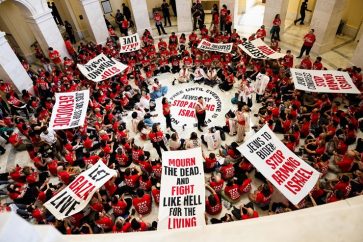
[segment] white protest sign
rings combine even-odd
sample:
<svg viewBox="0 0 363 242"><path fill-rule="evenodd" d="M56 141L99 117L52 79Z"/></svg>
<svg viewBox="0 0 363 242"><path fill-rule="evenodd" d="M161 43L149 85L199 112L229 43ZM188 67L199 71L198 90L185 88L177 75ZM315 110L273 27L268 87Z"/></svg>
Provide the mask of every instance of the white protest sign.
<svg viewBox="0 0 363 242"><path fill-rule="evenodd" d="M347 72L338 71L332 70L314 70L294 69L290 69L294 83L296 89L301 90L312 92L329 93L345 93L360 94L360 92L354 84L351 78Z"/></svg>
<svg viewBox="0 0 363 242"><path fill-rule="evenodd" d="M225 44L213 43L210 42L204 39L202 39L197 48L198 48L205 51L214 51L224 53L230 53L232 49L233 45L232 43Z"/></svg>
<svg viewBox="0 0 363 242"><path fill-rule="evenodd" d="M91 199L94 193L110 179L117 174L115 170L109 169L100 159L96 164L82 173L77 176L69 185L45 203L44 206L59 220L63 219L79 212L85 208Z"/></svg>
<svg viewBox="0 0 363 242"><path fill-rule="evenodd" d="M160 197L158 221L158 230L174 229L181 228L205 226L205 220L204 216L205 210L205 186L203 164L203 158L201 148L196 148L194 149L179 151L168 151L163 153L162 166L162 171Z"/></svg>
<svg viewBox="0 0 363 242"><path fill-rule="evenodd" d="M319 172L318 172L297 156L285 146L271 130L267 125L261 128L261 129L238 148L238 149L256 168L266 178L291 202L296 205L310 192L315 185L319 177Z"/></svg>
<svg viewBox="0 0 363 242"><path fill-rule="evenodd" d="M258 59L277 59L282 58L286 55L277 52L269 47L269 46L259 38L252 41L246 41L239 45L238 46L246 53L253 58Z"/></svg>
<svg viewBox="0 0 363 242"><path fill-rule="evenodd" d="M52 115L49 123L49 127L54 130L67 129L82 126L84 122L86 116L89 100L89 90L83 90L83 91L60 93L55 93L56 101L52 111Z"/></svg>
<svg viewBox="0 0 363 242"><path fill-rule="evenodd" d="M140 49L141 45L140 39L138 34L136 32L135 34L128 36L120 37L119 39L121 48L120 49L120 53L125 53L135 51Z"/></svg>
<svg viewBox="0 0 363 242"><path fill-rule="evenodd" d="M106 79L110 78L115 75L119 74L127 68L127 66L113 58L109 58L105 55L103 53L87 62L88 63L84 65L80 64L76 64L78 68L81 72L87 79L95 82L99 82Z"/></svg>

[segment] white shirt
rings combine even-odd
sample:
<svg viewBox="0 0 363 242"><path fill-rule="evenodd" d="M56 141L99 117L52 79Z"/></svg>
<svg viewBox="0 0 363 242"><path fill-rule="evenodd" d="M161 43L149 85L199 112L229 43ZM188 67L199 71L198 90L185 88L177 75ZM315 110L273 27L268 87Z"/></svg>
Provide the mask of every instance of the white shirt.
<svg viewBox="0 0 363 242"><path fill-rule="evenodd" d="M266 87L269 82L270 78L266 75L261 73L258 73L256 77L255 88L256 93L260 95L263 95L265 91Z"/></svg>
<svg viewBox="0 0 363 242"><path fill-rule="evenodd" d="M213 133L208 133L204 135L204 139L207 143L208 150L214 150L220 147L221 143L220 131L218 130Z"/></svg>
<svg viewBox="0 0 363 242"><path fill-rule="evenodd" d="M45 134L43 131L40 135L41 140L42 140L47 143L50 144L50 145L55 143L56 141L55 131L49 128L46 130L48 130L48 134Z"/></svg>

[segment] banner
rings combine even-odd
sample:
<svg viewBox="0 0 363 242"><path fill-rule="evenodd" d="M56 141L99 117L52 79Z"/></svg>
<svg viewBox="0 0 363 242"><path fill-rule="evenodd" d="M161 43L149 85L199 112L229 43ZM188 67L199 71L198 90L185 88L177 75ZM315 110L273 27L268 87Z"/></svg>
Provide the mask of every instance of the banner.
<svg viewBox="0 0 363 242"><path fill-rule="evenodd" d="M44 206L59 220L63 219L79 212L85 208L91 199L94 193L110 179L117 174L115 170L109 169L100 159L97 163L87 170L80 174L65 188L45 203Z"/></svg>
<svg viewBox="0 0 363 242"><path fill-rule="evenodd" d="M120 37L119 39L121 47L120 49L120 53L125 53L135 51L140 49L141 45L140 39L138 34L136 32L135 34L128 36Z"/></svg>
<svg viewBox="0 0 363 242"><path fill-rule="evenodd" d="M84 122L86 116L89 100L89 90L85 90L81 91L62 93L55 93L56 101L52 111L52 115L49 123L49 127L54 130L67 129L82 126Z"/></svg>
<svg viewBox="0 0 363 242"><path fill-rule="evenodd" d="M181 228L205 226L205 188L203 164L203 160L201 148L196 148L194 149L179 151L168 151L163 153L161 185L159 209L158 222L158 230L175 229Z"/></svg>
<svg viewBox="0 0 363 242"><path fill-rule="evenodd" d="M361 93L354 84L351 78L347 72L344 72L332 70L314 70L294 69L290 69L294 83L296 89L301 90L312 92L329 93L346 93L359 94Z"/></svg>
<svg viewBox="0 0 363 242"><path fill-rule="evenodd" d="M214 51L224 53L230 53L232 49L233 44L231 43L226 44L212 43L204 39L202 39L197 48L198 48L205 51Z"/></svg>
<svg viewBox="0 0 363 242"><path fill-rule="evenodd" d="M266 43L259 38L252 41L246 41L239 45L240 48L246 53L253 58L258 59L277 59L282 58L286 55L277 52L269 47Z"/></svg>
<svg viewBox="0 0 363 242"><path fill-rule="evenodd" d="M266 178L292 203L296 205L310 192L316 183L319 177L319 173L288 149L270 129L267 124L255 134L238 148L238 149L256 168Z"/></svg>
<svg viewBox="0 0 363 242"><path fill-rule="evenodd" d="M122 72L123 71L127 68L127 66L113 58L109 58L105 55L103 53L87 62L88 63L84 65L78 64L77 65L78 68L81 72L87 79L95 82L99 82L103 80L107 79Z"/></svg>

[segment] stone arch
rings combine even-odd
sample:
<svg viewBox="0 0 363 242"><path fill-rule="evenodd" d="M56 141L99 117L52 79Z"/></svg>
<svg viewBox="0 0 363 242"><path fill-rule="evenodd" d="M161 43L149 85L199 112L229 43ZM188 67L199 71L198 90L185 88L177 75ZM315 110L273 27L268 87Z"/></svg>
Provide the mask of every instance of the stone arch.
<svg viewBox="0 0 363 242"><path fill-rule="evenodd" d="M12 0L13 2L21 8L24 9L27 17L35 17L45 13L50 12L50 10L47 5L46 0Z"/></svg>

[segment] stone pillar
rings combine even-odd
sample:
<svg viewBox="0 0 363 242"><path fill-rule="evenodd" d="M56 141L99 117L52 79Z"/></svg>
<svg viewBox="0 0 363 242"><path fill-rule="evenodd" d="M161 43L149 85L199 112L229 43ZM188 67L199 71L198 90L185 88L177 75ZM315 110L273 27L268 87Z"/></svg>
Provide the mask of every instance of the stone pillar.
<svg viewBox="0 0 363 242"><path fill-rule="evenodd" d="M5 33L0 31L0 78L7 82L12 83L16 91L20 92L25 89L31 91L33 85L31 79L24 68L12 49L5 37Z"/></svg>
<svg viewBox="0 0 363 242"><path fill-rule="evenodd" d="M276 14L280 14L281 23L280 30L284 30L284 26L288 7L288 0L267 0L265 5L265 9L263 22L264 26L265 24L266 32L269 32L273 25L273 21L276 15Z"/></svg>
<svg viewBox="0 0 363 242"><path fill-rule="evenodd" d="M340 23L344 9L346 4L346 0L317 0L316 4L312 18L311 25L310 23L311 28L315 30L316 40L313 47L312 51L316 53L316 54L320 54L329 50L332 48L336 36L336 32Z"/></svg>
<svg viewBox="0 0 363 242"><path fill-rule="evenodd" d="M189 0L177 0L176 3L177 16L177 20L178 32L190 32L193 30L193 26L191 10L191 1Z"/></svg>
<svg viewBox="0 0 363 242"><path fill-rule="evenodd" d="M52 47L60 53L61 57L70 57L66 49L63 38L51 14L51 10L47 11L39 15L26 17L26 21L27 21L36 39L44 53L47 54L49 49L47 48Z"/></svg>
<svg viewBox="0 0 363 242"><path fill-rule="evenodd" d="M105 22L104 19L103 11L101 6L99 0L81 0L81 3L82 11L86 20L88 24L88 27L91 38L98 44L102 44L106 43L108 36L108 30Z"/></svg>
<svg viewBox="0 0 363 242"><path fill-rule="evenodd" d="M237 19L238 13L238 6L239 0L220 0L219 3L219 11L221 10L223 5L226 5L228 10L230 10L232 18L232 31L237 25L238 17Z"/></svg>
<svg viewBox="0 0 363 242"><path fill-rule="evenodd" d="M353 56L351 60L352 64L358 67L363 68L363 34L362 34L354 52Z"/></svg>
<svg viewBox="0 0 363 242"><path fill-rule="evenodd" d="M131 6L134 19L138 35L142 35L144 33L145 29L148 29L152 35L152 32L150 22L146 0L130 0L130 4Z"/></svg>

